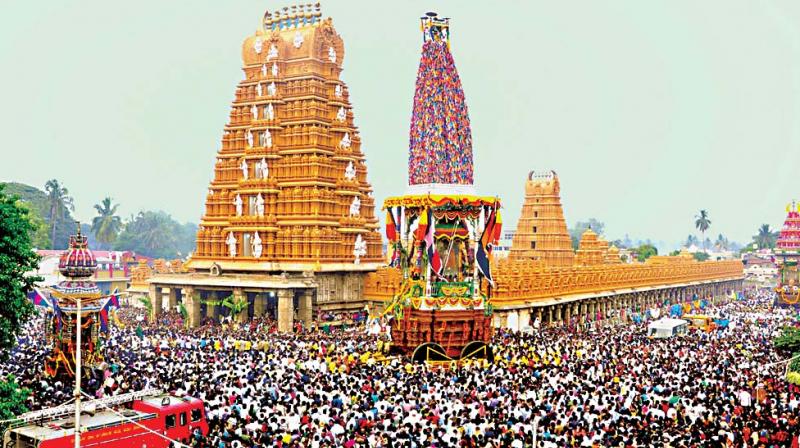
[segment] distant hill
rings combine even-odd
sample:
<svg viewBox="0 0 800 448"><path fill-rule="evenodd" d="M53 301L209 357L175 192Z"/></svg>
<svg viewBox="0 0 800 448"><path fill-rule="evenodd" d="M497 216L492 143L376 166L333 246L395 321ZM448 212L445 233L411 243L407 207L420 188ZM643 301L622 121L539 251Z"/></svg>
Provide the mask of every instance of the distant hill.
<svg viewBox="0 0 800 448"><path fill-rule="evenodd" d="M13 182L1 182L5 186L4 190L7 194L16 195L44 220L47 225L49 235L50 231L49 206L47 195L44 191L29 185ZM66 219L60 220L56 229L56 234L54 243L51 248L59 249L63 249L67 248L69 236L76 230L74 217L68 212Z"/></svg>

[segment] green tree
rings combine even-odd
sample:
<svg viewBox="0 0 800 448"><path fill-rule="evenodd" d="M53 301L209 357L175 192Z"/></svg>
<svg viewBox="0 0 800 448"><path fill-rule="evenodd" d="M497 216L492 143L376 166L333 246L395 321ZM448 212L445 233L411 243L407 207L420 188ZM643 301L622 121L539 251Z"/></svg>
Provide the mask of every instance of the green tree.
<svg viewBox="0 0 800 448"><path fill-rule="evenodd" d="M28 389L20 387L17 383L14 375L9 375L4 379L0 379L0 421L4 421L12 419L28 411L26 405L26 401L31 393ZM0 433L1 435L8 425L4 423L0 423Z"/></svg>
<svg viewBox="0 0 800 448"><path fill-rule="evenodd" d="M647 259L654 255L658 255L658 251L656 247L651 244L642 244L635 250L638 262L643 262Z"/></svg>
<svg viewBox="0 0 800 448"><path fill-rule="evenodd" d="M75 230L74 226L68 225L58 225L56 231L54 241L51 237L50 202L47 194L43 191L35 187L19 183L9 182L4 184L6 194L18 196L21 202L25 204L31 211L43 219L45 226L43 233L47 234L48 245L40 244L45 240L34 238L34 245L39 249L66 248L68 244L69 237ZM70 212L66 209L64 217L60 222L67 223L71 223L75 221Z"/></svg>
<svg viewBox="0 0 800 448"><path fill-rule="evenodd" d="M93 219L91 227L92 232L98 241L108 247L115 241L122 227L122 223L121 218L115 215L119 204L112 204L112 199L109 197L105 197L100 204L95 204L94 207L99 214Z"/></svg>
<svg viewBox="0 0 800 448"><path fill-rule="evenodd" d="M114 243L114 248L118 250L131 250L143 255L156 258L167 258L184 257L193 251L197 227L193 224L181 224L176 221L168 214L162 211L144 211L132 217L126 222L122 231Z"/></svg>
<svg viewBox="0 0 800 448"><path fill-rule="evenodd" d="M28 215L28 219L33 229L29 233L32 246L38 249L46 249L51 247L50 237L47 223L45 221L38 212L27 203L19 199L16 204L27 211Z"/></svg>
<svg viewBox="0 0 800 448"><path fill-rule="evenodd" d="M670 256L675 256L680 255L680 250L674 250L669 253Z"/></svg>
<svg viewBox="0 0 800 448"><path fill-rule="evenodd" d="M778 238L780 232L774 231L770 228L769 224L762 224L759 228L757 234L753 238L753 242L756 243L759 249L770 249L774 248Z"/></svg>
<svg viewBox="0 0 800 448"><path fill-rule="evenodd" d="M581 237L586 230L590 228L599 235L603 235L605 224L594 218L590 218L589 220L576 222L575 226L568 230L572 241L573 250L577 250ZM628 247L623 244L621 247Z"/></svg>
<svg viewBox="0 0 800 448"><path fill-rule="evenodd" d="M701 231L704 239L705 237L705 233L709 228L711 224L711 221L706 210L700 210L699 214L694 218L696 219L695 224L696 228ZM706 242L705 238L703 242L703 248L705 252L707 249Z"/></svg>
<svg viewBox="0 0 800 448"><path fill-rule="evenodd" d="M698 261L702 262L707 260L711 257L708 253L704 252L696 252L694 253L693 254L693 258Z"/></svg>
<svg viewBox="0 0 800 448"><path fill-rule="evenodd" d="M59 222L64 222L69 214L69 212L74 212L74 203L72 197L69 196L69 192L67 188L62 186L56 179L51 179L45 183L45 189L48 198L49 214L48 216L51 229L51 241L56 241L56 232Z"/></svg>
<svg viewBox="0 0 800 448"><path fill-rule="evenodd" d="M15 346L17 333L33 313L33 306L26 294L32 289L36 281L42 281L40 277L25 275L37 269L39 258L31 246L30 233L34 228L28 217L27 209L20 207L16 196L9 196L4 193L4 187L0 184L0 299L0 357L0 361L8 358L8 350Z"/></svg>

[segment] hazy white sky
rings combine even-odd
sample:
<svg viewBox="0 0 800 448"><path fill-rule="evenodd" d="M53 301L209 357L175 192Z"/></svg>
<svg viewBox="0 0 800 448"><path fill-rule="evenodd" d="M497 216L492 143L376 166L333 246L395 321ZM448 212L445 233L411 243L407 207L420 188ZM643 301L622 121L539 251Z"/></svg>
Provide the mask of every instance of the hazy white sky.
<svg viewBox="0 0 800 448"><path fill-rule="evenodd" d="M419 16L430 8L452 18L452 48L464 87L472 121L478 190L504 199L506 223L517 222L527 171L553 169L560 175L567 222L595 217L605 223L608 237L647 237L672 243L693 232L693 217L701 207L710 211L712 240L719 233L746 242L761 223L781 226L785 204L800 192L800 1L707 0L703 1L534 1L496 2L460 1L323 1L322 8L346 42L344 70L377 199L405 191L409 116L420 47ZM42 186L48 178L59 178L75 196L77 218L90 220L94 205L108 194L120 203L123 216L145 209L163 209L182 221L198 221L235 86L241 78L240 42L255 30L264 11L291 4L268 1L175 0L48 2L7 2L0 18L0 179Z"/></svg>

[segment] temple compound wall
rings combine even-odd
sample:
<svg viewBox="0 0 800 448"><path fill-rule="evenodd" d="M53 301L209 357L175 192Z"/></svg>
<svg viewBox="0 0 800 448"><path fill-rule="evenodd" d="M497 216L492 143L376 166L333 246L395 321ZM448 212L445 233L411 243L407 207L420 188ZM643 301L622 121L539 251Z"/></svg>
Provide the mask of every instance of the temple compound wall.
<svg viewBox="0 0 800 448"><path fill-rule="evenodd" d="M530 173L526 181L525 201L509 258L491 262L493 285L483 289L493 307L493 326L520 329L537 322L542 325L582 322L592 320L629 319L636 315L678 303L696 305L697 300L716 300L741 290L744 277L744 267L740 260L711 261L699 262L685 251L676 256L654 256L643 262L625 263L620 257L620 251L591 229L587 229L582 236L577 251L573 251L562 210L558 177L552 171L541 174ZM399 269L386 267L368 275L364 288L367 299L377 307L392 300L398 292L403 279Z"/></svg>

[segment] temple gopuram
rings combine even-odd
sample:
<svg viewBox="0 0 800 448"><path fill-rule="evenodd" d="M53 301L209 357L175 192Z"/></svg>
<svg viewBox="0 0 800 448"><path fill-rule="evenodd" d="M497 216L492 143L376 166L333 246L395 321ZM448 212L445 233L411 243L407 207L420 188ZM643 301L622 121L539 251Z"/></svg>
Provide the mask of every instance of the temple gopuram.
<svg viewBox="0 0 800 448"><path fill-rule="evenodd" d="M525 197L520 218L517 225L517 230L513 239L509 257L513 260L536 260L550 266L572 266L575 256L565 220L560 197L560 185L559 180L555 172L537 173L530 171L525 186Z"/></svg>
<svg viewBox="0 0 800 448"><path fill-rule="evenodd" d="M779 304L788 305L797 305L800 301L800 274L798 270L798 261L800 261L800 211L794 201L786 207L787 216L779 233L774 252L780 273L779 282L776 288Z"/></svg>
<svg viewBox="0 0 800 448"><path fill-rule="evenodd" d="M182 309L191 325L197 325L204 319L233 314L239 319L267 314L277 319L282 332L291 329L295 319L310 325L316 310L363 309L363 276L383 263L382 244L374 211L374 201L347 87L340 77L345 53L344 43L329 18L323 20L319 4L284 7L264 15L257 32L242 42L243 78L236 88L229 123L225 126L197 237L196 251L183 268L187 273L161 273L147 281L156 316L163 309L165 294L171 309Z"/></svg>

